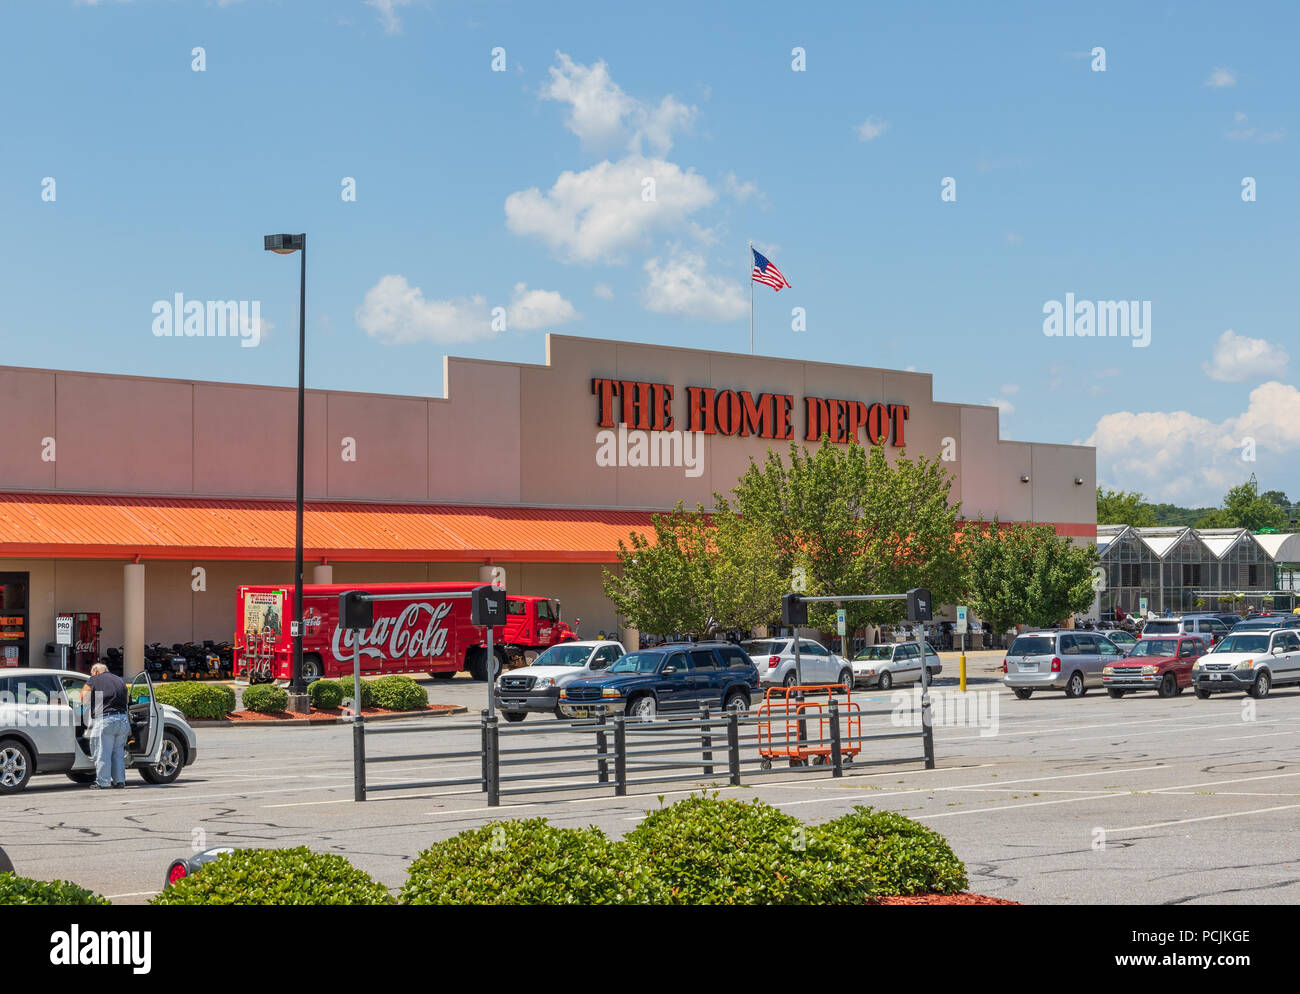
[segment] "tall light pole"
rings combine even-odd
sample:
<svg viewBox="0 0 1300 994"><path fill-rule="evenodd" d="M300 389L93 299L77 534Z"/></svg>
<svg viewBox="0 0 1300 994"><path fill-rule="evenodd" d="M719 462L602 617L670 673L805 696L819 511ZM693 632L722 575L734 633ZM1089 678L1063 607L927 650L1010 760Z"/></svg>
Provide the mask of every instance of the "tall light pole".
<svg viewBox="0 0 1300 994"><path fill-rule="evenodd" d="M301 253L299 354L298 361L296 502L295 513L295 548L292 675L289 690L291 711L306 712L307 704L302 677L303 645L303 557L305 386L305 317L306 233L295 234L277 234L264 236L264 249L281 254Z"/></svg>

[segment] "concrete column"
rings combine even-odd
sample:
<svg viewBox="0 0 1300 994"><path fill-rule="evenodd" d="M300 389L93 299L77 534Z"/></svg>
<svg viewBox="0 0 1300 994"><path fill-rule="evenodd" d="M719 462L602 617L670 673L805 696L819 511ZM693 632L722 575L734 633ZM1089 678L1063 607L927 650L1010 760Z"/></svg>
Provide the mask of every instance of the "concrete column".
<svg viewBox="0 0 1300 994"><path fill-rule="evenodd" d="M619 640L628 652L633 652L639 650L639 638L640 634L637 628L633 627L628 627L620 630L619 635Z"/></svg>
<svg viewBox="0 0 1300 994"><path fill-rule="evenodd" d="M310 582L314 584L331 584L334 582L333 577L333 566L327 564L323 565L314 565L312 572L312 578Z"/></svg>
<svg viewBox="0 0 1300 994"><path fill-rule="evenodd" d="M141 563L129 563L124 565L123 584L123 668L125 679L129 681L144 670L145 622L145 566Z"/></svg>
<svg viewBox="0 0 1300 994"><path fill-rule="evenodd" d="M480 584L489 584L493 583L496 577L495 571L497 567L485 564L480 566L478 570L478 579ZM508 589L508 581L507 583L507 591Z"/></svg>

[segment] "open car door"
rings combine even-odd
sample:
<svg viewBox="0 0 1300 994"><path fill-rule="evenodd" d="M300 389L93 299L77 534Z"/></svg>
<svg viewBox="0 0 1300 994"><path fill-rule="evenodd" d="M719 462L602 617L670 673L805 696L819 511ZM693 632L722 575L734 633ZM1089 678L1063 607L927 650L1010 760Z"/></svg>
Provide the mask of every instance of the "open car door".
<svg viewBox="0 0 1300 994"><path fill-rule="evenodd" d="M156 763L160 756L163 739L163 722L161 705L156 701L152 681L147 672L141 672L133 680L128 689L130 732L127 749L129 760L134 761L147 757L150 763Z"/></svg>

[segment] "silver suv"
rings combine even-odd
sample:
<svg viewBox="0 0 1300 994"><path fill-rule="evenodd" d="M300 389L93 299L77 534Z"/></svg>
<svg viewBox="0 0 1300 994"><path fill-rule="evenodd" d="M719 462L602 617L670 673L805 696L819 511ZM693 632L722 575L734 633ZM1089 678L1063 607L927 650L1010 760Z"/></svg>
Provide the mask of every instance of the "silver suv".
<svg viewBox="0 0 1300 994"><path fill-rule="evenodd" d="M1194 635L1201 638L1209 646L1215 645L1229 633L1229 627L1217 617L1209 614L1190 614L1179 617L1155 618L1147 621L1142 630L1143 637L1162 636Z"/></svg>
<svg viewBox="0 0 1300 994"><path fill-rule="evenodd" d="M1016 637L1004 660L1004 682L1021 701L1030 698L1035 690L1064 690L1067 697L1075 698L1082 697L1090 687L1102 687L1102 668L1124 657L1123 651L1108 639L1096 632L1071 630L1043 630L1023 633Z"/></svg>

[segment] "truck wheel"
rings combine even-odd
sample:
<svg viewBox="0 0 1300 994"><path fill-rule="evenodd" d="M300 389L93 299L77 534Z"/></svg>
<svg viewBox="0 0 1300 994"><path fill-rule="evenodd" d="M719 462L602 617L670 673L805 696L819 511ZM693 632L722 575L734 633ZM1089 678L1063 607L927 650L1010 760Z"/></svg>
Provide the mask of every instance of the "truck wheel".
<svg viewBox="0 0 1300 994"><path fill-rule="evenodd" d="M652 694L644 694L628 702L625 712L631 717L644 721L654 721L657 713L657 702Z"/></svg>
<svg viewBox="0 0 1300 994"><path fill-rule="evenodd" d="M321 679L324 677L323 664L319 656L312 655L310 656L304 656L302 662L302 678L305 684L309 684Z"/></svg>
<svg viewBox="0 0 1300 994"><path fill-rule="evenodd" d="M1122 699L1125 695L1125 690L1114 688L1108 688L1108 695L1113 699Z"/></svg>
<svg viewBox="0 0 1300 994"><path fill-rule="evenodd" d="M480 681L486 680L487 676L485 663L486 651L483 646L477 646L469 650L467 657L467 668L473 680Z"/></svg>
<svg viewBox="0 0 1300 994"><path fill-rule="evenodd" d="M504 649L499 646L494 646L495 665L492 677L493 682L508 668L508 658Z"/></svg>
<svg viewBox="0 0 1300 994"><path fill-rule="evenodd" d="M732 692L728 695L724 704L724 709L728 711L734 711L742 715L748 712L750 705L750 698L742 691L737 690Z"/></svg>
<svg viewBox="0 0 1300 994"><path fill-rule="evenodd" d="M512 711L508 712L501 712L508 722L519 722L524 720L527 716L527 712L517 712Z"/></svg>
<svg viewBox="0 0 1300 994"><path fill-rule="evenodd" d="M433 678L440 681L447 681L455 678L457 674L457 671L440 671L432 674Z"/></svg>
<svg viewBox="0 0 1300 994"><path fill-rule="evenodd" d="M1162 680L1158 690L1158 696L1161 698L1172 698L1177 694L1178 690L1177 677L1175 673L1169 672Z"/></svg>
<svg viewBox="0 0 1300 994"><path fill-rule="evenodd" d="M33 771L33 760L30 750L21 742L14 739L0 743L0 794L11 794L20 792L27 786Z"/></svg>

